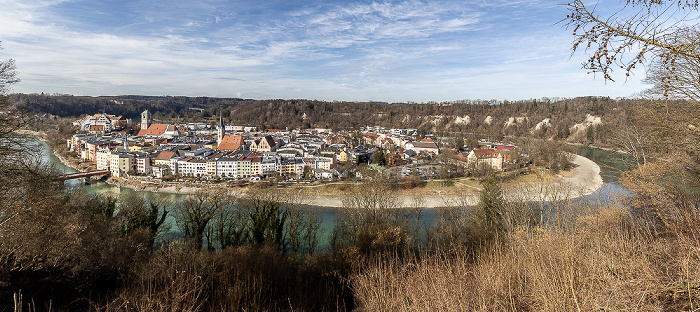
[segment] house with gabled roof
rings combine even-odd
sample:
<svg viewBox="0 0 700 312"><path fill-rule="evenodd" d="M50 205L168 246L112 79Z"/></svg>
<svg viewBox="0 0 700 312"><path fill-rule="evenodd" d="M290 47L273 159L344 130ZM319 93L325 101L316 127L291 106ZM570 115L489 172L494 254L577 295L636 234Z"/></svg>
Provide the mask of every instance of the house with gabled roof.
<svg viewBox="0 0 700 312"><path fill-rule="evenodd" d="M468 163L471 166L479 167L482 166L490 166L494 170L500 171L503 169L503 165L504 157L502 151L495 149L473 149L467 157Z"/></svg>
<svg viewBox="0 0 700 312"><path fill-rule="evenodd" d="M224 135L221 141L217 147L218 150L234 151L245 145L245 142L242 136L238 135Z"/></svg>
<svg viewBox="0 0 700 312"><path fill-rule="evenodd" d="M150 124L147 129L142 129L138 132L138 136L164 137L172 138L179 135L179 133L176 126L172 125L164 124Z"/></svg>
<svg viewBox="0 0 700 312"><path fill-rule="evenodd" d="M170 160L177 155L176 154L176 153L172 151L161 151L154 159L154 165L157 166L169 166L171 162Z"/></svg>
<svg viewBox="0 0 700 312"><path fill-rule="evenodd" d="M251 144L250 151L267 152L271 152L275 151L277 146L272 136L268 135L252 142Z"/></svg>
<svg viewBox="0 0 700 312"><path fill-rule="evenodd" d="M99 135L105 134L105 126L103 125L91 125L89 128L88 132L91 134L101 134Z"/></svg>

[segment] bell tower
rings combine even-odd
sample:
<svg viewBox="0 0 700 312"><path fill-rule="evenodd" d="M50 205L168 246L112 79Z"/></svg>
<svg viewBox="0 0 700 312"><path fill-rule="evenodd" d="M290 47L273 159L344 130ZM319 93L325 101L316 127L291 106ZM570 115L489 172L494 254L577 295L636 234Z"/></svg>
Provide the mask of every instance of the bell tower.
<svg viewBox="0 0 700 312"><path fill-rule="evenodd" d="M144 110L141 114L141 123L140 125L142 130L147 130L151 123L151 114L148 110Z"/></svg>

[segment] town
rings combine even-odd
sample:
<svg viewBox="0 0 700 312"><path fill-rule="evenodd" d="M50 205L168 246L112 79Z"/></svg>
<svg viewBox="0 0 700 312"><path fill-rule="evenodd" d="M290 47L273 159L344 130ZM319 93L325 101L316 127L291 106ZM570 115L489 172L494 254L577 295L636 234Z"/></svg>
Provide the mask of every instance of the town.
<svg viewBox="0 0 700 312"><path fill-rule="evenodd" d="M494 143L481 139L477 146L468 151L460 147L451 146L447 140L423 133L416 129L387 129L379 126L365 127L358 132L344 131L334 132L329 129L255 129L257 127L225 125L221 117L215 126L205 123L170 124L153 122L152 113L147 110L142 112L137 135L130 135L123 131L129 121L123 117L105 114L88 115L72 123L79 132L67 140L67 148L82 161L94 163L96 170L109 170L113 177L123 178L141 176L167 180L185 179L194 180L238 180L257 181L267 179L277 181L343 180L352 177L361 177L360 173L348 170L348 166L365 164L400 168L391 172L399 176L417 175L423 179L440 177L434 167L428 166L412 172L411 167L434 163L441 151L449 147L456 155L449 160L453 165L447 177L455 177L479 170L493 172L503 171L507 165L514 164L520 155L517 146L509 143Z"/></svg>

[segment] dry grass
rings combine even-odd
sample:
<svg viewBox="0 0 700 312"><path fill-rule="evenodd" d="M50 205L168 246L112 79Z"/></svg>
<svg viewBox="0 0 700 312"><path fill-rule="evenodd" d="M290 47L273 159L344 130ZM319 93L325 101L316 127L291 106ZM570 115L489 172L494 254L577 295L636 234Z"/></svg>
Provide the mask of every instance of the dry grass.
<svg viewBox="0 0 700 312"><path fill-rule="evenodd" d="M676 311L697 309L700 305L700 252L696 242L679 237L658 237L647 224L632 217L627 208L609 208L579 219L575 229L564 231L554 227L516 230L509 233L503 243L498 243L477 253L475 257L468 257L465 251L454 253L444 252L405 264L397 261L377 264L353 279L358 305L365 311L584 311L596 310Z"/></svg>

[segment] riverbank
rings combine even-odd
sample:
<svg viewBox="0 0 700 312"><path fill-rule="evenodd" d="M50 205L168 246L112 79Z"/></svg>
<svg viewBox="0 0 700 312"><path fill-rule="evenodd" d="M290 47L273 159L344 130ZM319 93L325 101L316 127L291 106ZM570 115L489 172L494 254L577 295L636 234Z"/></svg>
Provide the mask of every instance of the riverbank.
<svg viewBox="0 0 700 312"><path fill-rule="evenodd" d="M516 186L507 187L504 192L506 198L511 200L542 201L556 200L579 197L589 195L598 190L603 184L599 166L590 159L577 155L574 160L574 168L570 174L549 180L520 183ZM478 192L474 191L456 195L452 194L436 195L422 195L418 196L405 194L396 194L397 207L413 207L417 205L424 208L434 208L448 206L477 205L479 198ZM231 189L223 185L196 185L175 183L171 184L159 184L115 178L110 178L107 182L111 185L133 189L137 191L156 192L179 194L191 194L203 189L222 188ZM305 205L333 208L343 207L343 195L315 195L311 192L305 192ZM239 197L245 195L245 190L233 191ZM301 187L289 187L289 190L302 189Z"/></svg>
<svg viewBox="0 0 700 312"><path fill-rule="evenodd" d="M570 174L564 177L558 177L549 181L542 181L528 182L509 187L504 190L505 198L511 200L534 201L546 201L567 199L590 195L599 189L603 184L599 166L590 159L577 155L573 161L575 167ZM478 204L479 198L478 192L472 192L459 195L423 195L418 197L407 195L397 195L397 202L399 207L413 207L417 205L424 208L435 208L447 206L472 206ZM337 208L343 207L342 198L337 196L310 196L308 205Z"/></svg>
<svg viewBox="0 0 700 312"><path fill-rule="evenodd" d="M540 180L536 179L526 182L511 183L504 186L504 193L506 198L512 200L537 201L546 201L577 197L589 195L599 189L603 183L600 173L600 167L593 161L585 157L578 155L573 159L574 169L564 174ZM479 199L478 188L456 180L456 184L461 184L459 190L453 189L447 191L433 188L432 193L409 191L398 191L396 195L397 207L415 207L434 208L446 206L455 206L476 205ZM151 181L147 179L141 180L110 177L106 182L112 186L146 192L178 194L187 195L205 189L225 189L240 197L244 195L248 188L233 188L226 184L213 184ZM286 186L285 191L304 192L305 203L311 206L334 208L343 207L343 196L342 192L335 194L322 194L307 186ZM81 167L50 149L51 153L59 159L63 164L76 170L82 171ZM42 134L29 131L23 131L19 133L32 135L45 142ZM322 187L327 186L322 184L314 187Z"/></svg>
<svg viewBox="0 0 700 312"><path fill-rule="evenodd" d="M45 133L41 132L34 131L22 129L23 130L16 130L15 132L25 135L33 136L34 137L41 141L48 146L50 154L55 157L64 165L76 171L84 171L85 168L81 168L80 164L69 160L60 154L55 152L53 148L49 144Z"/></svg>

